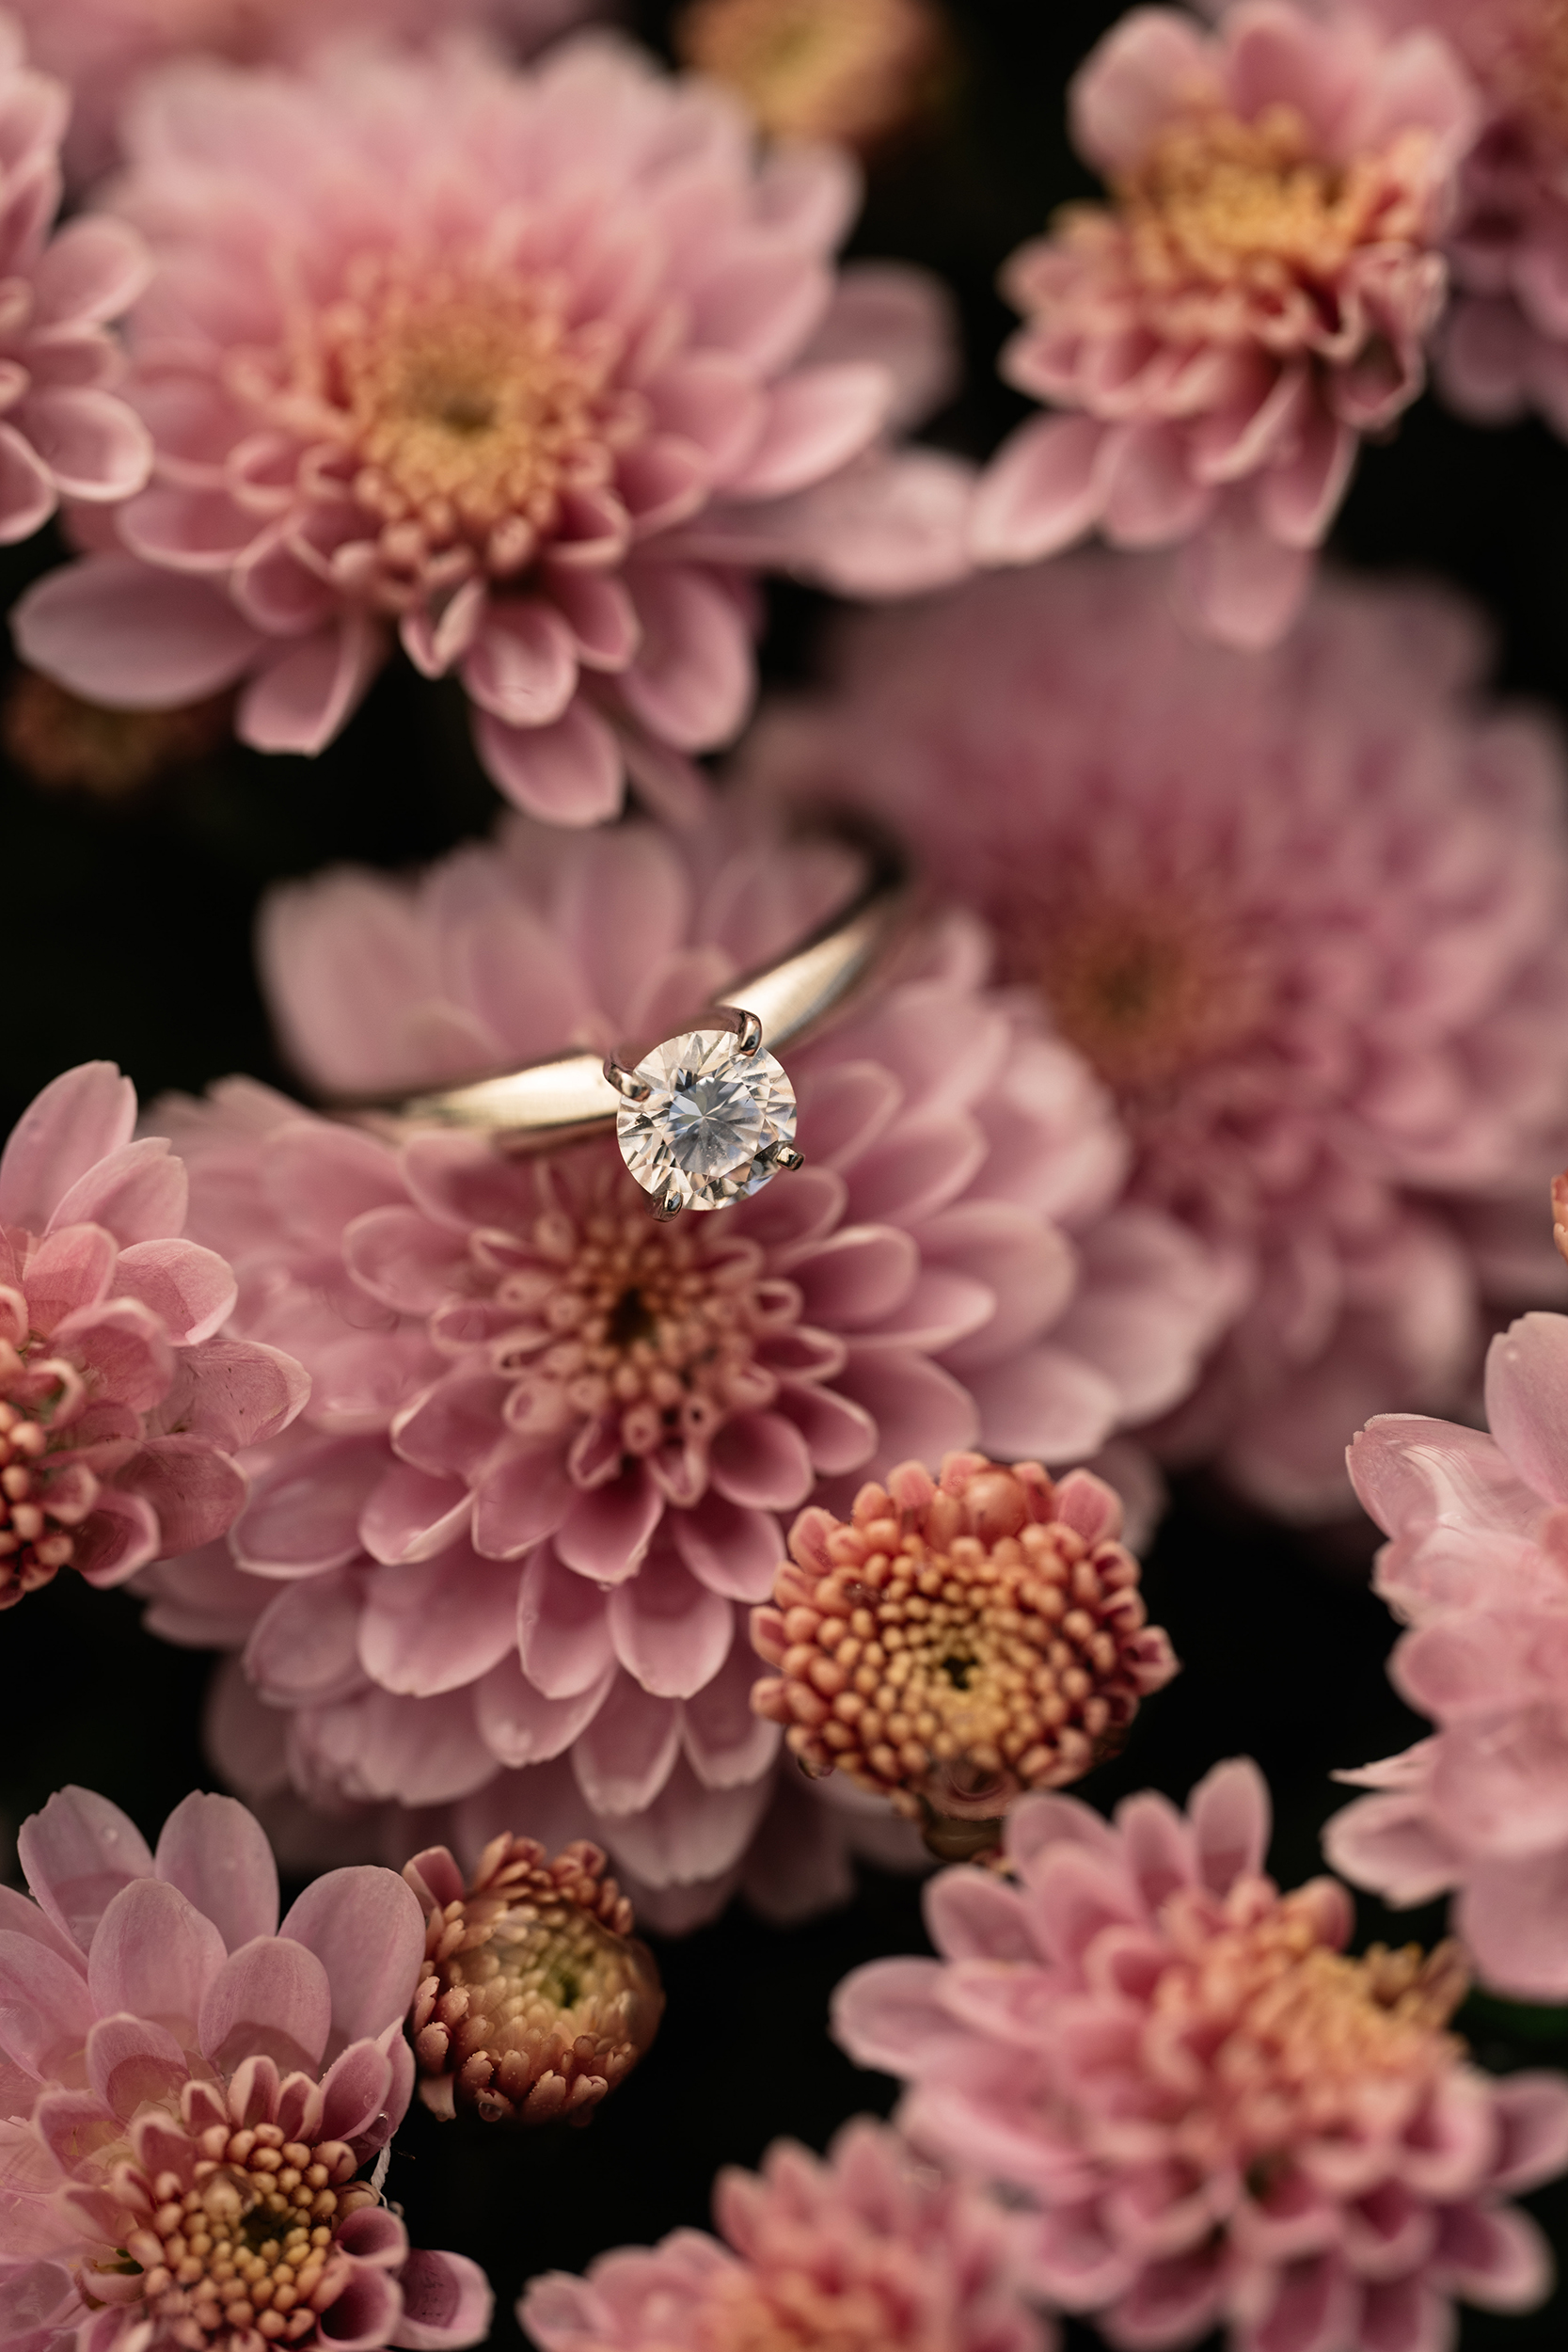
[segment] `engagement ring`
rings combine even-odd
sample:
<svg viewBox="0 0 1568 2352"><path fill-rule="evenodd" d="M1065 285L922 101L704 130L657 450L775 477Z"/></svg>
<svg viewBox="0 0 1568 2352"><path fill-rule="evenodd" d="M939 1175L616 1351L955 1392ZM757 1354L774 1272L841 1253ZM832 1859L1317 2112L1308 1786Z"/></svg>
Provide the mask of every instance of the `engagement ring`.
<svg viewBox="0 0 1568 2352"><path fill-rule="evenodd" d="M847 835L868 855L868 875L850 901L780 961L737 980L722 1003L699 1010L683 1029L626 1057L575 1053L396 1102L341 1103L334 1107L398 1137L435 1126L483 1134L507 1154L535 1153L583 1140L613 1125L624 1160L660 1219L685 1209L712 1210L752 1194L780 1171L798 1168L795 1089L776 1053L812 1034L881 963L896 937L911 894L907 860L890 840L857 831Z"/></svg>

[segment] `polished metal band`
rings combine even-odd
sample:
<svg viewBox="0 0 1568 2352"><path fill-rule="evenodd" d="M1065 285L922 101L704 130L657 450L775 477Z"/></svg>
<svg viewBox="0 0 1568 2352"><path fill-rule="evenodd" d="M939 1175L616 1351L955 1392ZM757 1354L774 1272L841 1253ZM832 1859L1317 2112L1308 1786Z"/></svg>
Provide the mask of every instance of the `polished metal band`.
<svg viewBox="0 0 1568 2352"><path fill-rule="evenodd" d="M868 877L849 903L780 961L736 978L723 994L724 1025L733 1024L735 1007L756 1015L764 1047L775 1054L806 1038L832 1014L883 961L909 910L912 889L907 858L891 839L834 823L816 829L857 848L867 857ZM396 1101L338 1100L332 1108L389 1137L437 1128L486 1134L508 1154L529 1154L562 1147L610 1130L625 1102L606 1073L605 1056L579 1052ZM696 1009L682 1028L702 1027L704 1009Z"/></svg>

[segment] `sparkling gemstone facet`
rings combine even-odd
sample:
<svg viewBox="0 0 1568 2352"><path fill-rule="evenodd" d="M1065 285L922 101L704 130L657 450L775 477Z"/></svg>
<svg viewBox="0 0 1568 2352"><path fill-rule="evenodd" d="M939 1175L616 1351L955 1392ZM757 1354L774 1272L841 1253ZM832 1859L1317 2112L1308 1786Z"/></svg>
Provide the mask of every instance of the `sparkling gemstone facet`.
<svg viewBox="0 0 1568 2352"><path fill-rule="evenodd" d="M664 1041L637 1064L635 1074L650 1088L645 1100L625 1104L616 1120L622 1155L634 1178L652 1195L695 1209L713 1209L753 1193L776 1172L778 1152L793 1145L796 1120L795 1092L782 1066L766 1050L744 1051L738 1037L728 1029L699 1029Z"/></svg>

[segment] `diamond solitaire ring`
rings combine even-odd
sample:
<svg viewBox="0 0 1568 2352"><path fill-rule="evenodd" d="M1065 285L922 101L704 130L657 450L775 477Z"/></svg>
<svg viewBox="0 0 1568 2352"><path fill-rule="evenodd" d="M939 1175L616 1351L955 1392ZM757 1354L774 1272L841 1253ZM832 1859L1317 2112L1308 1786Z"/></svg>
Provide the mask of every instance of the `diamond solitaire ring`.
<svg viewBox="0 0 1568 2352"><path fill-rule="evenodd" d="M832 830L867 855L867 876L850 901L779 962L736 980L723 1003L696 1010L682 1030L625 1056L568 1055L397 1102L341 1102L336 1108L392 1137L440 1127L484 1135L506 1154L533 1153L578 1142L613 1127L626 1166L662 1219L691 1210L714 1210L749 1196L777 1174L803 1164L795 1145L796 1102L793 1085L775 1054L813 1033L879 966L902 927L911 891L903 853L885 838L834 824Z"/></svg>

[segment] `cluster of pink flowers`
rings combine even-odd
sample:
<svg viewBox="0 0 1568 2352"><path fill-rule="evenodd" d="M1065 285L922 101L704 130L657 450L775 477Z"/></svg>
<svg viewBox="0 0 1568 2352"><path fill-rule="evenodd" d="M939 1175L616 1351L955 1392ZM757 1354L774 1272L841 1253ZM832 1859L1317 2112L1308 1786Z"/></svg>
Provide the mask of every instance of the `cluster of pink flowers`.
<svg viewBox="0 0 1568 2352"><path fill-rule="evenodd" d="M1288 644L1264 658L1193 644L1171 613L1159 564L1086 555L1032 574L980 580L917 612L856 618L838 637L832 688L784 706L757 731L751 770L783 795L833 792L874 804L919 843L943 885L995 926L1005 977L1037 998L1114 1091L1137 1148L1133 1195L1186 1221L1230 1267L1237 1313L1196 1393L1160 1435L1171 1459L1219 1458L1235 1483L1274 1509L1301 1518L1345 1509L1342 1447L1358 1422L1392 1404L1451 1409L1475 1376L1488 1309L1550 1301L1561 1285L1540 1205L1560 1152L1568 1063L1568 840L1561 751L1538 721L1476 706L1484 645L1469 615L1432 592L1324 584Z"/></svg>
<svg viewBox="0 0 1568 2352"><path fill-rule="evenodd" d="M358 2174L389 2141L409 2104L415 2068L402 2029L424 1955L420 1905L393 1871L372 1867L337 1870L314 1882L279 1923L277 1868L261 1825L232 1798L192 1794L168 1819L153 1852L123 1812L92 1792L70 1788L22 1826L19 1848L33 1899L0 1886L0 2125L7 2193L0 2202L0 2343L10 2352L135 2352L152 2342L250 2352L270 2344L451 2352L484 2340L492 2300L482 2272L465 2255L411 2249L402 2221Z"/></svg>
<svg viewBox="0 0 1568 2352"><path fill-rule="evenodd" d="M957 920L929 938L923 966L790 1058L806 1167L713 1216L655 1224L611 1137L542 1159L507 1161L458 1135L418 1135L397 1149L242 1081L162 1110L192 1169L194 1230L232 1252L241 1288L234 1330L296 1348L314 1379L309 1404L283 1443L269 1447L230 1542L147 1581L158 1631L239 1645L259 1708L231 1690L218 1719L219 1756L248 1793L289 1785L321 1804L467 1804L452 1841L469 1851L515 1820L555 1844L590 1834L637 1887L721 1902L770 1804L779 1731L752 1714L747 1606L770 1595L787 1513L812 1499L846 1509L860 1481L899 1461L973 1445L1069 1464L1185 1395L1214 1327L1216 1282L1208 1254L1164 1213L1121 1200L1128 1152L1108 1101L1074 1051L1045 1035L1033 1009L986 989L979 936ZM363 1091L652 1032L808 932L855 871L847 850L784 843L768 826L550 835L517 818L497 847L462 850L414 886L342 872L279 893L264 916L262 959L287 1040L307 1074L332 1090Z"/></svg>
<svg viewBox="0 0 1568 2352"><path fill-rule="evenodd" d="M225 1334L237 1286L224 1259L185 1236L187 1172L163 1138L133 1139L135 1090L110 1062L85 1063L53 1082L24 1115L0 1155L0 1611L49 1581L68 1563L97 1586L122 1584L140 1568L222 1536L245 1503L247 1485L234 1454L277 1438L302 1408L309 1383L298 1361L279 1348Z"/></svg>
<svg viewBox="0 0 1568 2352"><path fill-rule="evenodd" d="M854 2058L910 2081L899 2119L917 2145L1008 2189L1024 2211L1027 2279L1058 2308L1095 2314L1109 2341L1128 2352L1190 2344L1225 2324L1235 2346L1418 2347L1447 2340L1452 2297L1497 2310L1529 2310L1548 2290L1550 2260L1536 2225L1503 2200L1555 2174L1568 2159L1568 2081L1536 2073L1493 2081L1471 2066L1446 2022L1465 1989L1464 1963L1452 1947L1345 1956L1351 1908L1337 1883L1322 1878L1284 1897L1261 1869L1271 1824L1266 1788L1255 1766L1220 1766L1194 1791L1187 1816L1150 1792L1125 1801L1112 1824L1075 1799L1030 1796L1010 1816L1006 1841L1015 1884L971 1867L946 1873L927 1890L927 1919L941 1958L878 1961L849 1977L835 1999L835 2029Z"/></svg>

